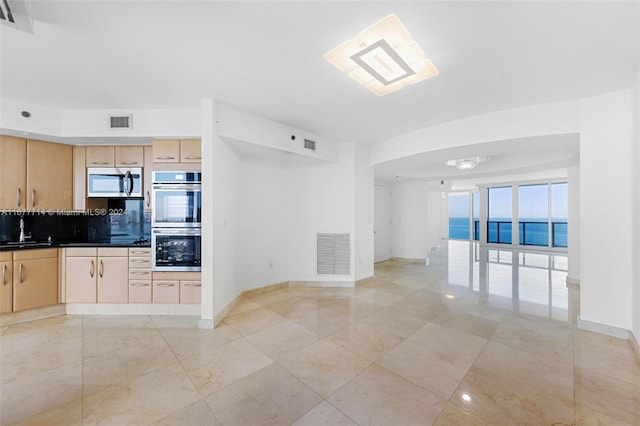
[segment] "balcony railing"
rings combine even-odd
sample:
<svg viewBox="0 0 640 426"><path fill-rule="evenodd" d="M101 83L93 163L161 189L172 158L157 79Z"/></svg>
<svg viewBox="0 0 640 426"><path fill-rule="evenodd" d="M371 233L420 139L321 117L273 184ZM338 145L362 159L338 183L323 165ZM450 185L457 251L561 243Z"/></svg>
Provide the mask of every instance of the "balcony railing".
<svg viewBox="0 0 640 426"><path fill-rule="evenodd" d="M491 220L487 222L487 242L492 243L497 243L512 244L512 221L491 221Z"/></svg>

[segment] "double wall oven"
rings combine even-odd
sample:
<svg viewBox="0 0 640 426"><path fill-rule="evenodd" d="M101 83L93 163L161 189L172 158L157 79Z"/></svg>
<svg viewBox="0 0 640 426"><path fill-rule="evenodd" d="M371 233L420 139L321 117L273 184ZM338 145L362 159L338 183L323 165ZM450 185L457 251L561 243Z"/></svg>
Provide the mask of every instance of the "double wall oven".
<svg viewBox="0 0 640 426"><path fill-rule="evenodd" d="M153 180L152 209L152 269L156 271L201 271L201 173L188 171L157 171L152 174Z"/></svg>

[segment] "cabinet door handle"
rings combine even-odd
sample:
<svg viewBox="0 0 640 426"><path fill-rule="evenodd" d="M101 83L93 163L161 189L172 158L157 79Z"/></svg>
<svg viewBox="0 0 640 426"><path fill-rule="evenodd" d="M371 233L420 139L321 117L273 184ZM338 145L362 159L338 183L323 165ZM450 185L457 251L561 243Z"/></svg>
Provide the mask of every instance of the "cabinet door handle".
<svg viewBox="0 0 640 426"><path fill-rule="evenodd" d="M92 279L94 276L95 268L95 264L93 259L91 262L90 271L90 275Z"/></svg>
<svg viewBox="0 0 640 426"><path fill-rule="evenodd" d="M101 259L100 263L99 276L102 278L103 277L104 267L103 261Z"/></svg>
<svg viewBox="0 0 640 426"><path fill-rule="evenodd" d="M3 285L6 285L6 273L7 265L5 264L2 269L2 281Z"/></svg>
<svg viewBox="0 0 640 426"><path fill-rule="evenodd" d="M193 283L184 283L185 287L201 287L201 284Z"/></svg>
<svg viewBox="0 0 640 426"><path fill-rule="evenodd" d="M20 207L21 205L21 189L19 188L17 188L17 207Z"/></svg>
<svg viewBox="0 0 640 426"><path fill-rule="evenodd" d="M149 272L147 271L131 271L130 273L134 275L149 275Z"/></svg>
<svg viewBox="0 0 640 426"><path fill-rule="evenodd" d="M201 159L201 156L186 156L185 159L191 159L189 160L197 159Z"/></svg>
<svg viewBox="0 0 640 426"><path fill-rule="evenodd" d="M122 161L121 164L126 165L134 165L139 163L136 161Z"/></svg>
<svg viewBox="0 0 640 426"><path fill-rule="evenodd" d="M146 192L146 207L149 208L150 206L150 193L148 189Z"/></svg>
<svg viewBox="0 0 640 426"><path fill-rule="evenodd" d="M35 188L33 189L32 190L32 208L35 207L35 200L36 192Z"/></svg>
<svg viewBox="0 0 640 426"><path fill-rule="evenodd" d="M22 283L23 279L23 265L21 262L19 265L19 283Z"/></svg>
<svg viewBox="0 0 640 426"><path fill-rule="evenodd" d="M157 286L160 287L173 287L176 285L173 283L158 283Z"/></svg>
<svg viewBox="0 0 640 426"><path fill-rule="evenodd" d="M157 157L156 158L156 159L161 160L172 160L176 158L172 156L159 156Z"/></svg>
<svg viewBox="0 0 640 426"><path fill-rule="evenodd" d="M148 259L132 259L131 262L134 263L149 263L150 260Z"/></svg>
<svg viewBox="0 0 640 426"><path fill-rule="evenodd" d="M131 283L131 286L140 287L144 287L149 286L149 283Z"/></svg>
<svg viewBox="0 0 640 426"><path fill-rule="evenodd" d="M95 165L106 165L110 164L110 162L104 161L93 161L92 164Z"/></svg>
<svg viewBox="0 0 640 426"><path fill-rule="evenodd" d="M147 251L137 251L133 250L135 251L131 251L131 254L149 254L149 252Z"/></svg>

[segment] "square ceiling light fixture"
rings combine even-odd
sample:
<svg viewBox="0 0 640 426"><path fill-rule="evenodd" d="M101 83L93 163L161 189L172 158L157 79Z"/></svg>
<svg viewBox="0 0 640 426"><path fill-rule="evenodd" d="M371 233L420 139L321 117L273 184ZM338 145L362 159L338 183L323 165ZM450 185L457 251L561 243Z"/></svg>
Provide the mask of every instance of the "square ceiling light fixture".
<svg viewBox="0 0 640 426"><path fill-rule="evenodd" d="M326 60L377 95L382 96L407 86L437 75L438 71L431 61L425 57L423 50L411 37L407 30L395 14L391 14L361 32L352 40L348 40L324 55Z"/></svg>

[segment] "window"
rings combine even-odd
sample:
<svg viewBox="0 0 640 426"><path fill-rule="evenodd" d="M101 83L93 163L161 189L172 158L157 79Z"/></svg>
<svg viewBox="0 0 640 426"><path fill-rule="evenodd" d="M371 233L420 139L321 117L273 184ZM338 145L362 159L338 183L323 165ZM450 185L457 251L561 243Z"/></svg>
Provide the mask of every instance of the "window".
<svg viewBox="0 0 640 426"><path fill-rule="evenodd" d="M552 234L551 243L553 247L568 247L568 242L567 238L568 226L568 184L566 182L551 184L551 228Z"/></svg>
<svg viewBox="0 0 640 426"><path fill-rule="evenodd" d="M473 229L473 240L478 241L480 240L480 195L477 191L472 193L472 209L473 217L472 215Z"/></svg>
<svg viewBox="0 0 640 426"><path fill-rule="evenodd" d="M487 188L487 205L488 209L487 226L487 242L492 243L499 243L512 244L512 187Z"/></svg>
<svg viewBox="0 0 640 426"><path fill-rule="evenodd" d="M448 199L449 211L449 239L463 239L467 240L470 238L469 219L470 215L469 206L469 196L468 192L463 194L450 194Z"/></svg>
<svg viewBox="0 0 640 426"><path fill-rule="evenodd" d="M519 245L549 246L549 184L538 184L536 185L527 185L519 186L518 193Z"/></svg>

